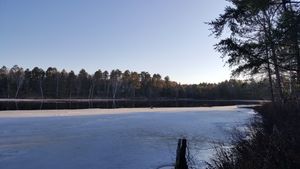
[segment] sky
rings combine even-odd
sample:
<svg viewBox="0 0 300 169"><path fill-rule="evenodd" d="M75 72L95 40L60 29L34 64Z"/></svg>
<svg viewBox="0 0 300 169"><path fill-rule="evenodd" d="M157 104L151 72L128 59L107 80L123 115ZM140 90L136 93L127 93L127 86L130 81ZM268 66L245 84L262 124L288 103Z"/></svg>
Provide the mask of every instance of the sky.
<svg viewBox="0 0 300 169"><path fill-rule="evenodd" d="M77 73L82 67L91 74L100 69L109 71L113 69L136 71L146 71L152 74L157 72L163 76L168 75L171 80L186 84L196 84L202 82L219 82L230 78L230 69L220 57L222 55L214 50L214 45L219 41L210 35L209 26L204 23L212 20L222 13L228 2L224 0L102 0L0 0L0 64L9 67L16 65L30 69L36 66L45 69L49 67L55 67L59 69L73 70Z"/></svg>

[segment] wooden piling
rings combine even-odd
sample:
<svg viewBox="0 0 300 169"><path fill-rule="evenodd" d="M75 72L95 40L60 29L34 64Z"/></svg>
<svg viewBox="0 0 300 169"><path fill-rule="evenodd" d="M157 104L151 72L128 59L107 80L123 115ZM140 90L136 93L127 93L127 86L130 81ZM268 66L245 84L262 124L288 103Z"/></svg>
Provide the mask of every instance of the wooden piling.
<svg viewBox="0 0 300 169"><path fill-rule="evenodd" d="M177 150L176 154L176 158L175 169L188 169L188 167L186 157L187 140L185 139L179 139L178 142Z"/></svg>

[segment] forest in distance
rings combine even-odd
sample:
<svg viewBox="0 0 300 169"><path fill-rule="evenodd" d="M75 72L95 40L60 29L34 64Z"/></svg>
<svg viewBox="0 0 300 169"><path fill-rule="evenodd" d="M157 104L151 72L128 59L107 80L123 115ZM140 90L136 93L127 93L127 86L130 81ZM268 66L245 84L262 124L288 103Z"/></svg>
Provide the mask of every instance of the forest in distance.
<svg viewBox="0 0 300 169"><path fill-rule="evenodd" d="M254 81L253 79L249 80L230 80L217 83L204 83L187 85L178 83L170 80L169 76L163 77L159 74L152 75L147 72L134 72L127 70L123 72L117 69L110 72L106 71L97 70L94 74L90 74L82 68L77 75L74 71L68 72L64 69L60 71L56 68L50 67L46 70L36 67L31 70L20 67L16 65L11 68L4 66L0 69L0 98L15 99L95 99L104 98L113 99L124 98L128 99L139 98L156 99L161 98L178 99L182 98L197 99L209 99L213 100L222 99L226 100L241 99L253 99L266 100L270 98L267 80Z"/></svg>

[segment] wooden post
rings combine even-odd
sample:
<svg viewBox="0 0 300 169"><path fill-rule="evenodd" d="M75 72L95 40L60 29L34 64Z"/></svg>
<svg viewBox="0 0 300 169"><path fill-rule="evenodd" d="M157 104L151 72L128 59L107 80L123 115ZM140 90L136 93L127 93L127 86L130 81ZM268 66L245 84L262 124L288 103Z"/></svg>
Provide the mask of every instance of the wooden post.
<svg viewBox="0 0 300 169"><path fill-rule="evenodd" d="M178 142L176 157L176 160L175 169L188 169L188 167L186 157L187 140L185 139L179 139Z"/></svg>

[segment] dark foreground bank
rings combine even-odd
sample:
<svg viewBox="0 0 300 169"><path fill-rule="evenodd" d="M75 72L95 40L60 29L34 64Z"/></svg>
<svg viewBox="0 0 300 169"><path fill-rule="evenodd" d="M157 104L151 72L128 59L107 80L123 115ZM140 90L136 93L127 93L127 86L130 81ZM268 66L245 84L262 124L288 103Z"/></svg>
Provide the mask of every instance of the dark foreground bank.
<svg viewBox="0 0 300 169"><path fill-rule="evenodd" d="M295 169L300 168L300 107L299 103L288 103L284 104L268 104L255 108L260 115L261 116L254 120L250 126L251 135L247 137L237 134L234 140L234 146L231 148L224 148L218 149L215 157L210 164L209 169Z"/></svg>
<svg viewBox="0 0 300 169"><path fill-rule="evenodd" d="M110 99L46 99L42 100L38 99L0 99L0 110L34 110L41 109L45 110L52 109L76 109L99 108L130 108L153 107L192 107L215 106L243 105L260 104L268 101L258 100L205 100L183 99L155 99L151 100L147 99L114 99L116 100Z"/></svg>

